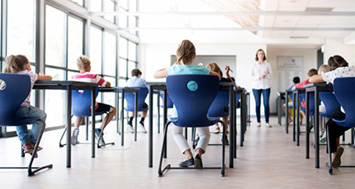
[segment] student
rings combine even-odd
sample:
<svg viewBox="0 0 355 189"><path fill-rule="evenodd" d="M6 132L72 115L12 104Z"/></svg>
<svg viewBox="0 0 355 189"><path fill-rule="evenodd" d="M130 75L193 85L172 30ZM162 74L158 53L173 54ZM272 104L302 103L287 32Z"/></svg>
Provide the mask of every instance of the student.
<svg viewBox="0 0 355 189"><path fill-rule="evenodd" d="M313 76L318 74L318 71L315 69L313 68L308 71L308 79L305 80L300 82L301 83L296 84L293 89L296 88L304 88L305 85L310 84L309 79ZM301 109L300 111L301 116L300 118L300 122L302 125L302 119L306 117L305 112L304 113ZM306 108L306 104L305 99L302 99L301 103L301 107L304 108Z"/></svg>
<svg viewBox="0 0 355 189"><path fill-rule="evenodd" d="M355 77L355 66L349 67L347 61L342 57L338 55L334 55L328 59L328 64L330 68L330 72L318 74L311 77L309 81L312 83L318 83L322 82L333 83L335 78L344 77ZM332 164L333 167L337 167L341 165L341 157L343 153L344 149L339 145L339 137L344 134L344 132L351 128L349 127L343 127L338 125L331 119L325 124L329 130L329 138L330 144L329 142L331 152L329 153L333 153L333 157ZM345 119L345 114L341 107L333 111L331 118L333 118L341 120Z"/></svg>
<svg viewBox="0 0 355 189"><path fill-rule="evenodd" d="M136 68L131 71L132 78L128 80L126 86L129 87L147 87L146 82L142 77L141 79L142 72L138 69ZM147 133L147 132L144 126L144 121L147 114L148 110L146 110L142 112L142 114L141 119L139 123L139 130L145 133ZM127 130L132 133L134 132L133 125L132 127L132 123L134 116L134 112L130 112L130 116L128 120L128 125ZM147 108L148 106L145 102L142 107Z"/></svg>
<svg viewBox="0 0 355 189"><path fill-rule="evenodd" d="M218 73L219 73L220 78L221 76L220 82L233 82L233 81L229 74L230 68L231 67L227 66L225 68L227 78L224 78L221 70L217 63L213 62L212 62L208 64L207 64L206 68L211 71ZM225 125L225 129L226 129L225 133L227 134L228 130L228 124L229 116L226 116L222 118L222 120ZM218 133L220 132L220 128L219 127L217 122L214 128L214 133ZM225 136L225 141L227 145L228 143L228 138L226 134ZM229 108L227 107L225 107L225 111L229 112Z"/></svg>
<svg viewBox="0 0 355 189"><path fill-rule="evenodd" d="M29 61L26 56L20 55L11 55L5 58L5 64L4 73L13 73L29 75L31 80L31 90L36 80L52 80L52 76L43 75L34 73L31 71L31 67ZM40 121L36 121L32 126L31 132L28 131L27 125L21 125L16 127L17 134L22 144L22 148L24 151L24 153L29 153L33 155L35 144L40 133L40 129L45 125ZM30 91L27 97L16 112L16 116L20 119L28 119L37 117L45 121L46 119L46 113L43 111L35 107L30 105L31 91ZM38 147L37 152L43 149L42 147ZM35 153L35 158L37 158L39 154Z"/></svg>
<svg viewBox="0 0 355 189"><path fill-rule="evenodd" d="M91 63L88 57L84 56L80 56L77 60L77 65L80 72L80 73L73 76L72 77L73 80L80 81L95 83L97 83L102 87L111 87L110 82L106 81L102 78L96 74L94 74L90 73L91 69ZM105 126L106 119L107 121L107 126L116 114L116 108L106 104L100 103L96 103L95 107L97 112L98 111L105 111L109 112L102 122L100 128L96 128L95 131L95 135L98 140L99 135ZM72 134L71 141L72 145L75 145L79 143L78 138L80 124L82 123L83 119L83 117L77 117L76 116L75 127ZM102 137L100 141L98 141L102 144L105 144L104 139L102 133Z"/></svg>
<svg viewBox="0 0 355 189"><path fill-rule="evenodd" d="M258 49L255 56L255 61L257 61L252 64L251 74L252 80L252 90L254 95L255 103L255 109L257 117L257 126L260 127L261 125L260 116L260 112L261 96L263 96L265 118L266 126L271 128L272 127L269 122L269 103L271 84L272 72L270 64L266 61L266 58L264 50L260 49Z"/></svg>
<svg viewBox="0 0 355 189"><path fill-rule="evenodd" d="M292 81L293 81L293 85L286 90L292 90L293 87L300 82L300 78L297 76L295 77L294 77ZM289 124L292 120L291 116L292 115L288 114L288 122ZM292 102L285 102L288 103L288 107L292 107L293 106L293 102L291 101ZM288 97L289 98L292 100L292 94L290 94L287 98L286 96L286 101L288 101ZM283 104L282 109L283 107L284 112L286 112L286 104Z"/></svg>
<svg viewBox="0 0 355 189"><path fill-rule="evenodd" d="M203 66L196 65L192 65L194 60L196 56L194 44L188 40L183 40L179 46L176 53L177 60L170 68L166 69L161 69L155 72L154 75L155 78L164 78L169 75L186 74L198 74L215 75L219 75L214 72L209 70ZM180 167L187 167L193 165L197 168L202 168L202 154L205 153L210 137L209 127L198 127L196 130L198 135L200 139L197 144L195 152L196 154L195 159L186 140L183 135L183 127L174 126L172 130L175 141L184 155L186 159L179 164Z"/></svg>

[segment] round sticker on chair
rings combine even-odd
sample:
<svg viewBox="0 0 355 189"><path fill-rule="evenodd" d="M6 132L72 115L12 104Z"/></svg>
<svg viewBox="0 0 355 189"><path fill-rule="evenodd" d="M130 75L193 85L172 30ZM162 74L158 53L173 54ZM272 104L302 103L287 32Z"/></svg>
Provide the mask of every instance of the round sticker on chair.
<svg viewBox="0 0 355 189"><path fill-rule="evenodd" d="M0 79L0 90L4 90L6 86L6 83L4 81Z"/></svg>
<svg viewBox="0 0 355 189"><path fill-rule="evenodd" d="M196 91L198 89L198 85L197 82L193 81L189 81L187 84L187 88L191 91Z"/></svg>

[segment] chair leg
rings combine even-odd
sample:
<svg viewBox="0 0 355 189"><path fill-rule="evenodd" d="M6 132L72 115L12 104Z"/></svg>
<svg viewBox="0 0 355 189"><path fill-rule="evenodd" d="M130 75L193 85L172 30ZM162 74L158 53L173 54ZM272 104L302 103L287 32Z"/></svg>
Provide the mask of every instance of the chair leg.
<svg viewBox="0 0 355 189"><path fill-rule="evenodd" d="M330 137L329 130L329 129L327 125L325 125L326 129L327 139L327 145L328 153L329 161L327 165L328 167L329 174L333 175L332 174L332 170L333 172L332 167L332 154L330 148L330 140L329 135Z"/></svg>
<svg viewBox="0 0 355 189"><path fill-rule="evenodd" d="M162 171L162 164L163 158L165 154L165 150L167 145L167 139L166 141L167 135L168 127L171 122L172 121L168 121L165 126L164 128L164 132L162 146L160 159L159 163L158 174L160 177L163 176L163 173L170 168L170 164L168 164Z"/></svg>
<svg viewBox="0 0 355 189"><path fill-rule="evenodd" d="M53 167L53 165L51 164L37 168L33 171L32 170L33 168L32 167L33 161L35 157L36 152L37 154L38 147L42 137L46 123L42 120L37 120L40 121L43 123L42 129L41 127L40 135L39 135L36 143L34 149L33 154L30 161L28 168L28 175L31 176L32 176L37 172L43 169L48 168L49 168L49 169Z"/></svg>
<svg viewBox="0 0 355 189"><path fill-rule="evenodd" d="M225 124L221 121L217 121L219 122L223 125L222 140L222 159L221 172L221 176L224 177L225 175L225 143L226 133L224 132L225 130Z"/></svg>
<svg viewBox="0 0 355 189"><path fill-rule="evenodd" d="M62 147L66 145L67 144L62 144L62 140L67 130L67 128L66 126L63 132L59 141L59 147Z"/></svg>
<svg viewBox="0 0 355 189"><path fill-rule="evenodd" d="M22 147L22 144L21 147L21 157L25 157L25 155L24 151Z"/></svg>
<svg viewBox="0 0 355 189"><path fill-rule="evenodd" d="M101 148L103 146L110 145L114 145L115 143L114 142L108 143L107 143L100 145L99 141L100 141L103 136L103 132L105 128L107 125L108 119L106 119L105 122L103 129L102 129L98 138L97 145L98 148ZM108 115L107 113L106 117Z"/></svg>

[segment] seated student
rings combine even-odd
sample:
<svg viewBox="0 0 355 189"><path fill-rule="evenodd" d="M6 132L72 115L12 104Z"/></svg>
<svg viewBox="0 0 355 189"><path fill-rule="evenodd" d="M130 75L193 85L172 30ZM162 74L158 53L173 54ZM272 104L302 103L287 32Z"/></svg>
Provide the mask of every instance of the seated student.
<svg viewBox="0 0 355 189"><path fill-rule="evenodd" d="M296 88L304 88L305 85L310 84L309 80L313 75L317 75L318 73L316 69L313 68L308 71L308 79L307 79L303 81L302 81L294 86L293 89ZM301 116L300 118L300 122L302 125L302 119L306 117L305 112L304 113L301 109L300 111ZM305 99L302 99L301 103L301 107L303 108L307 108L306 107Z"/></svg>
<svg viewBox="0 0 355 189"><path fill-rule="evenodd" d="M312 76L309 81L312 83L318 83L322 82L333 83L335 78L344 77L355 77L355 66L348 67L348 62L342 57L338 55L334 55L328 59L328 64L331 71ZM339 145L339 137L344 134L344 132L351 128L349 127L343 127L338 125L331 119L329 119L326 124L329 130L329 138L330 144L329 142L331 152L328 153L333 153L333 157L332 164L333 167L337 167L341 165L341 157L343 153L344 149ZM345 119L345 113L341 107L333 111L331 118L339 119L341 120Z"/></svg>
<svg viewBox="0 0 355 189"><path fill-rule="evenodd" d="M138 69L136 68L131 71L132 78L128 80L126 86L129 87L147 87L146 82L142 77L141 79L142 72ZM140 120L138 129L141 131L145 133L147 133L147 132L144 126L144 121L147 114L148 110L146 110L142 112L141 120ZM128 120L128 125L127 129L128 131L133 133L134 131L132 124L132 123L134 116L134 112L130 112L130 116ZM144 103L143 107L147 107L149 106L145 103Z"/></svg>
<svg viewBox="0 0 355 189"><path fill-rule="evenodd" d="M100 87L111 87L110 82L107 81L102 78L96 74L90 73L91 69L91 62L88 57L84 56L80 56L77 60L77 65L80 72L80 73L72 76L72 79L77 81L81 81L94 83L98 83ZM106 104L100 103L96 103L95 107L96 111L105 111L109 112L102 122L100 128L96 128L95 130L95 134L96 138L98 138L101 132L101 130L105 127L105 123L107 119L107 126L116 114L116 108ZM72 145L75 145L79 143L78 138L79 131L79 127L83 120L83 117L77 117L76 116L75 127L72 134L71 141ZM105 144L104 139L102 134L102 138L99 142L103 144Z"/></svg>
<svg viewBox="0 0 355 189"><path fill-rule="evenodd" d="M207 64L206 68L211 71L215 71L213 72L219 73L220 77L221 77L220 82L233 82L233 81L229 74L230 69L229 66L226 66L225 69L227 78L224 78L221 70L217 63L213 62ZM228 131L228 124L229 116L226 116L222 118L222 120L225 125L226 131L225 130L226 135ZM219 133L220 131L220 129L217 122L216 124L213 132L215 133ZM227 145L228 143L228 139L227 135L224 136L226 137L225 139ZM225 110L228 111L228 107L225 107Z"/></svg>
<svg viewBox="0 0 355 189"><path fill-rule="evenodd" d="M293 81L293 85L286 90L291 90L296 84L300 83L300 79L297 75L296 77L294 77L292 81ZM293 106L293 102L291 101L292 102L288 102L288 98L292 99L292 94L291 94L287 97L286 98L286 103L288 103L288 107L292 107ZM292 115L288 114L288 122L289 124L292 120L291 116ZM283 104L282 109L283 107L284 112L286 112L286 104Z"/></svg>
<svg viewBox="0 0 355 189"><path fill-rule="evenodd" d="M9 55L5 60L5 64L4 73L13 73L20 74L29 75L31 80L31 90L36 80L52 80L52 77L50 76L38 74L32 72L31 67L29 61L26 56L20 55ZM41 128L43 127L43 123L40 121L36 121L32 126L30 133L28 130L27 125L22 125L16 126L17 135L22 144L22 148L24 151L24 153L29 153L33 155L35 144L40 133ZM45 121L47 116L45 112L35 107L30 105L31 91L30 91L27 97L24 101L20 106L16 113L17 118L28 119L38 117ZM44 149L38 146L37 151ZM38 158L38 153L34 154L35 158Z"/></svg>
<svg viewBox="0 0 355 189"><path fill-rule="evenodd" d="M215 75L219 75L214 72L209 70L203 66L196 65L192 65L194 60L196 56L196 52L194 44L188 40L183 40L179 46L176 52L177 60L170 68L166 69L161 69L155 72L154 75L155 78L164 78L169 75L186 74L198 74ZM184 155L186 159L179 164L180 167L186 167L194 165L197 168L202 168L202 154L204 154L207 146L209 142L210 136L209 127L197 127L196 131L200 139L197 144L195 152L196 152L195 158L194 158L190 148L183 134L183 127L174 126L173 131L173 136L175 141Z"/></svg>

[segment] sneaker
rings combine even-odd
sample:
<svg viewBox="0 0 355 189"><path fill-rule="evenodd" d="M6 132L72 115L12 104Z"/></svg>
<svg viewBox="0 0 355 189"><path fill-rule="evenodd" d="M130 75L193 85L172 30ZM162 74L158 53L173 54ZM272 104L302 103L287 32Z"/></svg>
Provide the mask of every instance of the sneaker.
<svg viewBox="0 0 355 189"><path fill-rule="evenodd" d="M257 127L261 127L261 123L259 123L261 122L257 123Z"/></svg>
<svg viewBox="0 0 355 189"><path fill-rule="evenodd" d="M270 128L273 126L268 123L266 123L266 126Z"/></svg>
<svg viewBox="0 0 355 189"><path fill-rule="evenodd" d="M73 129L71 140L71 143L74 147L74 145L79 144L78 137L79 132L79 128L77 127Z"/></svg>
<svg viewBox="0 0 355 189"><path fill-rule="evenodd" d="M97 128L95 130L95 136L96 140L98 140L101 132L101 130ZM101 139L99 141L99 145L105 145L105 142L103 137L104 135L104 133L102 133Z"/></svg>
<svg viewBox="0 0 355 189"><path fill-rule="evenodd" d="M197 154L195 157L194 163L194 167L197 168L202 168L203 166L201 157Z"/></svg>
<svg viewBox="0 0 355 189"><path fill-rule="evenodd" d="M134 129L132 125L128 124L126 128L126 131L132 133L134 133Z"/></svg>
<svg viewBox="0 0 355 189"><path fill-rule="evenodd" d="M327 135L325 130L324 133L323 131L321 135L320 133L320 142L326 142L327 140Z"/></svg>
<svg viewBox="0 0 355 189"><path fill-rule="evenodd" d="M213 130L212 133L216 134L220 133L220 129L218 125L214 125L216 126L213 126Z"/></svg>
<svg viewBox="0 0 355 189"><path fill-rule="evenodd" d="M179 165L181 167L187 167L195 164L194 159L195 158L191 158L191 159L180 162Z"/></svg>
<svg viewBox="0 0 355 189"><path fill-rule="evenodd" d="M24 143L22 147L24 151L24 153L30 153L28 154L33 155L33 153L35 145L34 145L30 142L26 142L28 143ZM38 147L37 150L38 151L42 150L43 148ZM36 159L37 157L38 159L38 155L37 153L34 155Z"/></svg>
<svg viewBox="0 0 355 189"><path fill-rule="evenodd" d="M225 139L224 137L225 143L225 145L229 145L228 136L226 135L224 135ZM221 140L222 142L223 144L223 135Z"/></svg>
<svg viewBox="0 0 355 189"><path fill-rule="evenodd" d="M145 133L147 133L146 129L145 128L143 123L139 123L138 126L138 131Z"/></svg>
<svg viewBox="0 0 355 189"><path fill-rule="evenodd" d="M251 122L252 122L248 117L246 120L246 122L250 123Z"/></svg>
<svg viewBox="0 0 355 189"><path fill-rule="evenodd" d="M343 153L344 149L342 147L338 147L337 151L332 163L332 167L333 167L335 168L340 166L341 164L341 157Z"/></svg>

